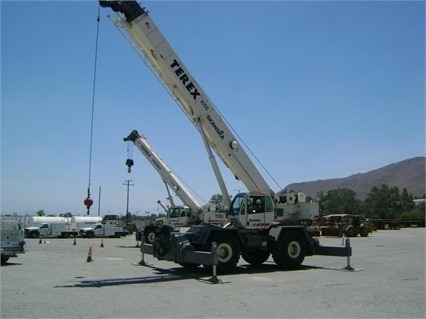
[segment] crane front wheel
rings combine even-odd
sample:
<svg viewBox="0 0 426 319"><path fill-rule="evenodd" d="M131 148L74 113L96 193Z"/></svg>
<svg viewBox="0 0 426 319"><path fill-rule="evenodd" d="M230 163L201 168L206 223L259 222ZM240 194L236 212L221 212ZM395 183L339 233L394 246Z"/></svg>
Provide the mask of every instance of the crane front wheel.
<svg viewBox="0 0 426 319"><path fill-rule="evenodd" d="M206 251L211 251L212 243L216 241L217 247L218 260L217 271L220 273L228 273L234 271L236 267L240 257L240 246L236 238L232 234L226 233L216 233L211 235L206 245L203 250ZM207 268L211 268L211 266L207 266Z"/></svg>
<svg viewBox="0 0 426 319"><path fill-rule="evenodd" d="M145 243L148 244L153 244L155 240L156 234L156 232L155 227L152 227L148 226L144 229L144 233L143 235L145 239Z"/></svg>

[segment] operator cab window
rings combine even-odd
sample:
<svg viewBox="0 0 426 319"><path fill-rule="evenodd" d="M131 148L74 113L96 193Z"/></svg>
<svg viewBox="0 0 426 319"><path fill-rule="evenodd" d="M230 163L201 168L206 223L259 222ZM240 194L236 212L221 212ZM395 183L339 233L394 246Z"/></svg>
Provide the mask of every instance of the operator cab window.
<svg viewBox="0 0 426 319"><path fill-rule="evenodd" d="M233 216L237 216L241 213L240 212L244 213L245 206L243 202L244 202L244 196L235 196L233 200L231 205L230 214Z"/></svg>
<svg viewBox="0 0 426 319"><path fill-rule="evenodd" d="M272 200L270 196L266 196L265 199L265 211L267 212L271 212L273 211L273 207Z"/></svg>
<svg viewBox="0 0 426 319"><path fill-rule="evenodd" d="M263 196L251 196L248 204L249 210L248 212L251 214L257 213L261 213L265 211L265 197Z"/></svg>

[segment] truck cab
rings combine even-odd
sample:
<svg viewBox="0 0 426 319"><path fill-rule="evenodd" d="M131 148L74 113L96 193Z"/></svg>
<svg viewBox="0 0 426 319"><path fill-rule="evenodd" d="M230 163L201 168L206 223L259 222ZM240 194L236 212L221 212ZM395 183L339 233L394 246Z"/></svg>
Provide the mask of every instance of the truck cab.
<svg viewBox="0 0 426 319"><path fill-rule="evenodd" d="M230 214L234 222L236 222L239 228L252 229L264 229L269 227L274 220L274 206L272 197L268 195L260 193L239 193L234 197L232 203L231 201Z"/></svg>
<svg viewBox="0 0 426 319"><path fill-rule="evenodd" d="M51 235L51 227L49 223L43 223L36 226L31 227L27 227L25 230L27 237L37 238L38 237L43 236L41 237L46 237Z"/></svg>
<svg viewBox="0 0 426 319"><path fill-rule="evenodd" d="M188 206L173 206L175 207L170 207L168 212L167 215L167 224L174 227L185 227L190 225L192 216L190 210Z"/></svg>
<svg viewBox="0 0 426 319"><path fill-rule="evenodd" d="M42 223L36 226L26 227L25 230L25 236L29 238L48 237L59 237L68 238L77 234L76 226L72 223L53 223L55 222L50 223Z"/></svg>

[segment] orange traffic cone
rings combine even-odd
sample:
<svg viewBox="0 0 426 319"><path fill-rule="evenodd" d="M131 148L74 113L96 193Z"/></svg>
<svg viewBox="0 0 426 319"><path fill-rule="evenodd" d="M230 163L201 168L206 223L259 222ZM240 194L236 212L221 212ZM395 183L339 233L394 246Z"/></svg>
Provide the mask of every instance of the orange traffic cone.
<svg viewBox="0 0 426 319"><path fill-rule="evenodd" d="M74 235L74 238L73 245L77 245L76 241L76 237Z"/></svg>
<svg viewBox="0 0 426 319"><path fill-rule="evenodd" d="M103 239L101 239L100 249L101 248L105 247L104 246Z"/></svg>
<svg viewBox="0 0 426 319"><path fill-rule="evenodd" d="M39 239L39 244L42 244L43 243L41 235Z"/></svg>
<svg viewBox="0 0 426 319"><path fill-rule="evenodd" d="M89 250L87 258L87 262L91 262L92 260L92 252L93 244L94 243L90 242Z"/></svg>

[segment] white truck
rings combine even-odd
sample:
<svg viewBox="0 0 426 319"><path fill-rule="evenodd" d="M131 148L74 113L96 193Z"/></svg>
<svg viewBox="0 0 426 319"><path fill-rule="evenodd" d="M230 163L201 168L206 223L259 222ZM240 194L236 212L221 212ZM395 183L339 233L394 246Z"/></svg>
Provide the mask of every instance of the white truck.
<svg viewBox="0 0 426 319"><path fill-rule="evenodd" d="M10 257L17 257L17 254L25 253L25 248L24 233L23 224L16 219L10 219L6 217L0 217L1 221L1 264L6 263Z"/></svg>
<svg viewBox="0 0 426 319"><path fill-rule="evenodd" d="M112 237L119 238L127 235L127 231L123 226L119 226L114 222L103 221L102 223L98 223L90 227L81 228L79 231L79 235L84 238L101 237Z"/></svg>
<svg viewBox="0 0 426 319"><path fill-rule="evenodd" d="M34 226L25 227L25 236L28 238L51 237L56 237L67 238L78 235L77 227L75 223L72 219L72 217L53 217L48 216L44 217L39 217L41 218L34 217L34 221L44 221Z"/></svg>
<svg viewBox="0 0 426 319"><path fill-rule="evenodd" d="M165 184L171 206L167 209L164 205L160 205L166 210L166 217L163 221L164 224L177 228L180 227L186 227L204 222L219 225L225 225L228 221L225 212L220 212L213 210L206 204L203 208L182 181L178 177L157 152L148 141L146 137L133 130L124 140L124 141L133 143L140 151L160 176ZM149 234L153 234L154 230L153 226L149 225L144 229L145 238L147 242L152 242ZM184 205L176 205L170 193L170 188L178 196ZM133 160L131 162L133 166Z"/></svg>
<svg viewBox="0 0 426 319"><path fill-rule="evenodd" d="M151 254L160 260L168 260L190 267L202 264L209 267L217 264L217 272L229 272L235 269L240 257L250 264L259 265L266 261L270 255L279 268L298 268L306 256L325 255L348 257L353 253L349 244L344 247L327 247L320 245L319 240L312 235L302 221L317 214L318 203L307 202L305 197L273 191L249 157L217 109L174 51L146 10L136 1L98 1L102 7L110 7L116 14L111 20L143 59L146 64L170 94L200 134L202 138L214 172L224 198L230 199L216 162L212 153L212 148L238 180L241 180L249 192L236 194L229 206L231 222L223 227L207 224L191 226L188 232L183 234L176 233L166 225L157 231L153 245L143 244L140 249L144 253ZM282 148L268 150L270 156L278 158L285 155Z"/></svg>

